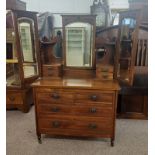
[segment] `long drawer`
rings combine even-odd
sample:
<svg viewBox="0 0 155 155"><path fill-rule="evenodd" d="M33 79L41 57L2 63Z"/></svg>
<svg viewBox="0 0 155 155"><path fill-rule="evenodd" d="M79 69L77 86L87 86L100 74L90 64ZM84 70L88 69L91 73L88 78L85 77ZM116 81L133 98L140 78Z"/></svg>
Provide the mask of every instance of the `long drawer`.
<svg viewBox="0 0 155 155"><path fill-rule="evenodd" d="M67 131L68 133L69 131L71 132L70 135L73 133L70 131L78 131L79 133L85 133L85 135L90 134L94 135L101 134L112 134L113 130L113 126L112 119L103 119L99 121L99 120L89 118L85 119L82 118L66 119L62 117L54 117L56 118L47 119L43 118L39 118L38 123L38 125L40 132L46 133L47 132L53 132L56 134L64 135L62 134ZM79 134L81 135L83 134Z"/></svg>
<svg viewBox="0 0 155 155"><path fill-rule="evenodd" d="M90 116L95 117L93 116L104 117L112 117L113 115L113 107L111 105L105 104L103 102L102 106L90 105L91 106L85 105L70 105L54 104L41 104L37 106L37 109L39 116L44 116L49 117L53 115L69 115L86 116Z"/></svg>

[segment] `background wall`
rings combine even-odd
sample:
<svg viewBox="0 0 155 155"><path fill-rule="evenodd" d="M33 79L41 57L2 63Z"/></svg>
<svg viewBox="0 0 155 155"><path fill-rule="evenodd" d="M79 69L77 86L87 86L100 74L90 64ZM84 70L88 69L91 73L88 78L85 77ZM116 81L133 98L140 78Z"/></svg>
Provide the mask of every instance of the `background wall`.
<svg viewBox="0 0 155 155"><path fill-rule="evenodd" d="M90 13L90 7L93 3L94 0L21 0L25 2L26 2L27 6L27 10L30 11L47 12L55 13L54 14L54 27L61 27L62 25L62 20L60 14L65 13ZM128 0L109 0L109 5L111 9L122 9L127 8L129 7ZM116 23L117 25L117 22Z"/></svg>
<svg viewBox="0 0 155 155"><path fill-rule="evenodd" d="M46 11L54 13L90 13L90 7L93 3L93 0L21 0L27 3L27 10L31 11L46 12ZM129 7L128 0L109 0L110 9L111 8L127 8Z"/></svg>

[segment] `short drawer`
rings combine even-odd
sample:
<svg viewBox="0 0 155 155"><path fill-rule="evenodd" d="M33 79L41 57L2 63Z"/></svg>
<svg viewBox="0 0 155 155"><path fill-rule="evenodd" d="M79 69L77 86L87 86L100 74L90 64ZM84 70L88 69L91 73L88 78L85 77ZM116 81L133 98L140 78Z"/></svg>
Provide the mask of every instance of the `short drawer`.
<svg viewBox="0 0 155 155"><path fill-rule="evenodd" d="M98 117L102 117L106 118L111 117L112 119L113 115L113 107L108 105L109 106L105 105L100 107L101 106L93 106L71 105L52 104L41 104L37 106L37 110L39 114L39 116L45 116L52 117L54 115L70 115L83 116Z"/></svg>
<svg viewBox="0 0 155 155"><path fill-rule="evenodd" d="M85 134L89 133L96 134L108 134L112 133L113 126L112 124L112 120L110 119L99 121L98 121L91 119L84 120L82 119L66 119L59 117L57 118L50 118L52 119L40 118L38 121L38 126L41 132L42 131L54 131L58 133L59 134L60 132L63 136L63 132L68 131L75 131L85 132Z"/></svg>
<svg viewBox="0 0 155 155"><path fill-rule="evenodd" d="M70 92L64 92L56 91L53 91L49 92L44 92L46 93L41 92L36 94L37 96L36 95L37 99L36 97L38 103L41 104L57 103L72 104L74 101L74 94Z"/></svg>
<svg viewBox="0 0 155 155"><path fill-rule="evenodd" d="M114 67L112 66L107 66L101 65L97 65L96 67L96 71L99 72L107 72L105 73L109 72L107 73L113 73L114 71Z"/></svg>
<svg viewBox="0 0 155 155"><path fill-rule="evenodd" d="M106 72L108 73L104 72L100 72L96 74L96 78L100 79L111 80L113 79L113 73L110 73Z"/></svg>
<svg viewBox="0 0 155 155"><path fill-rule="evenodd" d="M6 96L6 103L9 104L22 104L23 100L22 102L22 94L20 93L15 93L17 92L13 93L7 93Z"/></svg>
<svg viewBox="0 0 155 155"><path fill-rule="evenodd" d="M112 103L113 101L113 95L114 97L113 93L106 93L100 92L94 91L96 92L89 92L77 93L76 96L76 101L77 103L82 102L95 102L93 103L98 102L102 102L100 103L104 102L107 103L105 102Z"/></svg>
<svg viewBox="0 0 155 155"><path fill-rule="evenodd" d="M62 73L61 65L57 66L45 65L43 65L43 76L46 77L51 77L49 76L54 77L61 77Z"/></svg>

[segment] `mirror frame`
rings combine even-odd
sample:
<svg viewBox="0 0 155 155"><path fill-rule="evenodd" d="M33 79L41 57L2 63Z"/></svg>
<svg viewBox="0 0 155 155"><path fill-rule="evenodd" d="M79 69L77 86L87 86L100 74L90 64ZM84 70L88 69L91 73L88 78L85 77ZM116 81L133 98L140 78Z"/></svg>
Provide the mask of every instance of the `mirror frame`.
<svg viewBox="0 0 155 155"><path fill-rule="evenodd" d="M95 69L95 44L95 40L96 24L96 15L84 14L78 14L74 15L68 14L70 15L62 15L62 20L63 36L63 54L64 64L64 68L77 69L83 69L81 70L90 69ZM93 38L92 45L93 43L92 48L92 66L89 67L69 66L66 65L66 37L65 28L68 24L75 23L73 22L78 22L87 23L91 25L92 25L93 30L92 34Z"/></svg>

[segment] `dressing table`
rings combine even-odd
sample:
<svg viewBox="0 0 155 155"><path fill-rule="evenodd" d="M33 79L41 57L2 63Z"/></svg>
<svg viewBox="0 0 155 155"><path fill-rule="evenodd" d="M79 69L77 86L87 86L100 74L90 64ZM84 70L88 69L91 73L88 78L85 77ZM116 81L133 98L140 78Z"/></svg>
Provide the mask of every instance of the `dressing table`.
<svg viewBox="0 0 155 155"><path fill-rule="evenodd" d="M117 97L118 90L120 89L117 81L113 80L106 80L98 79L95 74L96 69L95 52L95 21L96 23L95 15L62 15L63 31L63 46L62 77L54 77L50 76L46 77L42 76L32 84L33 89L33 93L35 105L36 127L36 131L39 143L41 143L41 134L68 136L73 136L97 138L111 138L111 146L115 145L114 144L115 134L115 121L116 117Z"/></svg>

